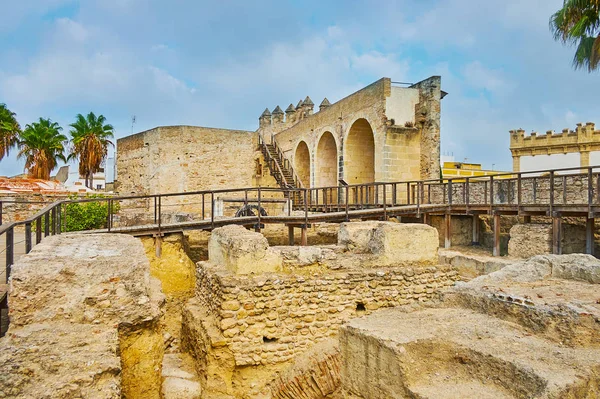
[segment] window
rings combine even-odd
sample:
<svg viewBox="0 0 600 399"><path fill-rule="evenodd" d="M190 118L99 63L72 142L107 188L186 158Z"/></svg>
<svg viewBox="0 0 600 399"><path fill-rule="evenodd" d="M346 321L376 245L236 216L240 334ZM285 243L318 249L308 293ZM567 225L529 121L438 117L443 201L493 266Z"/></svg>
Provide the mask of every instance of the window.
<svg viewBox="0 0 600 399"><path fill-rule="evenodd" d="M102 188L103 188L101 184L97 184L96 189L98 190L102 190Z"/></svg>

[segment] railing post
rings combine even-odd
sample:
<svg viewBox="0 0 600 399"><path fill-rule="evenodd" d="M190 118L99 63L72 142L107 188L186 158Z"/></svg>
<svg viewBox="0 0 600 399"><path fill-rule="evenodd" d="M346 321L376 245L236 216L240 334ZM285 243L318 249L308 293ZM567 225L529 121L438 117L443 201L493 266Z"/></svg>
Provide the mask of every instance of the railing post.
<svg viewBox="0 0 600 399"><path fill-rule="evenodd" d="M465 192L465 208L468 213L470 201L470 192L469 179L468 176L465 180L464 192Z"/></svg>
<svg viewBox="0 0 600 399"><path fill-rule="evenodd" d="M14 228L12 227L6 231L6 266L5 264L6 270L6 284L10 276L12 264L14 263Z"/></svg>
<svg viewBox="0 0 600 399"><path fill-rule="evenodd" d="M447 184L448 188L448 203L451 207L452 206L453 200L453 184L451 179L449 179Z"/></svg>
<svg viewBox="0 0 600 399"><path fill-rule="evenodd" d="M394 207L397 203L397 197L396 199L397 193L397 184L395 183L393 183L392 188L392 204Z"/></svg>
<svg viewBox="0 0 600 399"><path fill-rule="evenodd" d="M25 252L26 254L30 252L32 248L31 226L31 222L26 222L25 225Z"/></svg>
<svg viewBox="0 0 600 399"><path fill-rule="evenodd" d="M44 215L44 237L45 237L49 236L50 232L50 213L48 212L47 211Z"/></svg>
<svg viewBox="0 0 600 399"><path fill-rule="evenodd" d="M592 181L593 177L592 172L592 168L588 166L588 183L587 187L588 191L588 218L593 217L592 213L593 195L593 190Z"/></svg>
<svg viewBox="0 0 600 399"><path fill-rule="evenodd" d="M550 172L550 188L549 211L549 215L552 216L554 201L554 172L552 169Z"/></svg>
<svg viewBox="0 0 600 399"><path fill-rule="evenodd" d="M57 216L56 207L54 207L51 209L51 213L52 223L51 222L52 228L51 233L52 235L56 235L56 228ZM57 206L59 206L58 204Z"/></svg>
<svg viewBox="0 0 600 399"><path fill-rule="evenodd" d="M57 206L56 217L56 230L57 228L56 234L61 234L62 230L62 204L59 203Z"/></svg>
<svg viewBox="0 0 600 399"><path fill-rule="evenodd" d="M517 199L518 211L520 211L520 209L522 201L522 178L521 173L518 173L517 176Z"/></svg>
<svg viewBox="0 0 600 399"><path fill-rule="evenodd" d="M388 220L387 216L386 191L386 186L384 182L383 185L383 202L384 220L386 221Z"/></svg>
<svg viewBox="0 0 600 399"><path fill-rule="evenodd" d="M408 182L406 183L407 189L406 187L407 193L407 205L410 205L411 204L410 197L410 182Z"/></svg>
<svg viewBox="0 0 600 399"><path fill-rule="evenodd" d="M161 227L162 221L162 217L161 213L162 209L162 196L159 195L158 198L158 228L159 236L160 238Z"/></svg>
<svg viewBox="0 0 600 399"><path fill-rule="evenodd" d="M307 189L304 189L304 194L305 212L305 220L304 229L306 229L308 224L308 213L307 196ZM318 197L318 194L317 195Z"/></svg>
<svg viewBox="0 0 600 399"><path fill-rule="evenodd" d="M567 183L566 175L563 175L562 178L563 197L563 205L566 205L567 203L567 191L566 187Z"/></svg>
<svg viewBox="0 0 600 399"><path fill-rule="evenodd" d="M256 232L260 232L261 228L261 188L259 185L258 190L258 211L257 209L258 217L258 223L255 229Z"/></svg>
<svg viewBox="0 0 600 399"><path fill-rule="evenodd" d="M421 196L423 182L422 181L418 181L417 184L417 217L420 217L420 207L422 199Z"/></svg>
<svg viewBox="0 0 600 399"><path fill-rule="evenodd" d="M205 220L205 193L202 193L202 220Z"/></svg>
<svg viewBox="0 0 600 399"><path fill-rule="evenodd" d="M107 229L109 233L111 230L112 209L112 200L109 199L107 205Z"/></svg>
<svg viewBox="0 0 600 399"><path fill-rule="evenodd" d="M214 192L211 192L211 229L214 229Z"/></svg>
<svg viewBox="0 0 600 399"><path fill-rule="evenodd" d="M35 241L36 245L40 243L42 238L42 218L41 216L36 219L35 220L36 225L35 229L36 237Z"/></svg>
<svg viewBox="0 0 600 399"><path fill-rule="evenodd" d="M490 212L492 211L494 203L494 177L492 174L490 177L490 191L489 189L490 195Z"/></svg>
<svg viewBox="0 0 600 399"><path fill-rule="evenodd" d="M346 222L350 221L349 220L349 187L347 186L345 186L345 212Z"/></svg>
<svg viewBox="0 0 600 399"><path fill-rule="evenodd" d="M158 211L157 200L157 196L154 196L154 224L157 224L158 222Z"/></svg>

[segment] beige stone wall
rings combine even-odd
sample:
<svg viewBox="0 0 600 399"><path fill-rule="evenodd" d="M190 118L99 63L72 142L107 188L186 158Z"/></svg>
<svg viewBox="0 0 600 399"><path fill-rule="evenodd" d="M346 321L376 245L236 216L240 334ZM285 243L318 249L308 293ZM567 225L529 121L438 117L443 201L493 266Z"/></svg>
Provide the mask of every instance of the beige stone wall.
<svg viewBox="0 0 600 399"><path fill-rule="evenodd" d="M338 178L343 178L349 183L360 183L374 181L392 181L439 177L439 151L440 77L433 77L410 87L394 87L389 78L384 78L313 114L296 108L296 112L288 114L287 120L277 117L262 119L259 131L266 141L275 140L289 160L296 165L297 147L303 141L308 145L311 155L312 177L310 187L319 186L318 173L317 150L321 136L327 131L332 133L336 142L338 157ZM355 134L362 131L372 132L372 144L361 135ZM404 127L407 122L415 127Z"/></svg>
<svg viewBox="0 0 600 399"><path fill-rule="evenodd" d="M138 194L150 194L230 188L255 187L259 185L277 187L259 151L257 134L253 132L188 126L168 126L153 129L117 140L117 153L116 157L118 190L121 195Z"/></svg>
<svg viewBox="0 0 600 399"><path fill-rule="evenodd" d="M526 137L523 129L510 131L510 147L513 157L513 171L518 172L520 167L519 158L523 156L548 155L556 154L577 153L581 154L580 164L584 167L589 165L589 155L590 151L596 151L600 150L600 130L596 130L594 123L589 122L584 125L580 123L577 124L576 130L563 129L561 133L556 133L553 131L547 131L546 134L540 135L535 131Z"/></svg>
<svg viewBox="0 0 600 399"><path fill-rule="evenodd" d="M572 174L554 176L554 204L588 204L588 178L587 174ZM523 177L521 181L521 204L525 205L542 204L548 204L550 200L550 175ZM516 178L508 179L494 179L494 204L517 204L518 198L518 182ZM490 203L490 181L487 179L483 181L470 181L468 198L470 204L481 204ZM447 203L449 184L431 184L430 189L424 188L424 203ZM462 181L452 183L452 204L466 204L466 183ZM597 183L599 176L598 172L592 174L592 186L593 200L597 202L598 196Z"/></svg>

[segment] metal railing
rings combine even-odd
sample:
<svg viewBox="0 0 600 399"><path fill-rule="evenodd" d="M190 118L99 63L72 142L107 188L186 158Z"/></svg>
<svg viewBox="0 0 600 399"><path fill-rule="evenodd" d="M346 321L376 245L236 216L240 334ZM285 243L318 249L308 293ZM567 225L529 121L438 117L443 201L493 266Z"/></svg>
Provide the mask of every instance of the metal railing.
<svg viewBox="0 0 600 399"><path fill-rule="evenodd" d="M6 223L0 226L0 238L5 240L5 273L7 282L15 259L15 230L23 228L25 253L29 253L35 244L40 243L45 237L66 232L68 223L78 216L70 213L68 205L76 203L106 204L106 217L101 229L93 231L158 234L185 228L209 230L225 224L236 223L261 229L263 222L305 226L314 221L347 221L353 218L386 218L396 215L410 214L418 216L427 213L511 212L532 211L553 215L558 212L584 214L593 217L596 212L600 212L600 166L568 168L515 173L506 173L489 176L370 183L312 188L278 188L254 187L143 195L62 200L52 203L25 220ZM235 216L241 205L249 211L240 217Z"/></svg>

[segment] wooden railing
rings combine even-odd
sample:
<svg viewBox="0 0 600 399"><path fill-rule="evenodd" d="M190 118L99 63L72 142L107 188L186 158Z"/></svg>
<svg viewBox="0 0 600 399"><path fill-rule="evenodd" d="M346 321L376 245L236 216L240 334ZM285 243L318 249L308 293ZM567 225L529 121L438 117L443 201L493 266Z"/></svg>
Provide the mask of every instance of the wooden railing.
<svg viewBox="0 0 600 399"><path fill-rule="evenodd" d="M387 218L396 215L421 215L425 213L470 213L535 212L553 216L558 213L592 217L600 210L600 165L584 168L570 168L514 173L506 173L490 176L386 182L312 188L276 188L254 187L159 194L66 200L54 202L25 220L6 223L0 226L0 238L5 240L5 274L8 282L14 262L15 230L23 229L25 253L29 253L34 246L48 236L66 232L69 218L68 203L107 203L106 220L98 231L135 233L141 231L157 234L182 228L211 229L227 223L239 223L260 229L263 223L300 224L305 226L314 221L347 221L354 218ZM255 215L246 215L236 219L235 214L240 205L255 209ZM5 298L2 306L7 306Z"/></svg>

